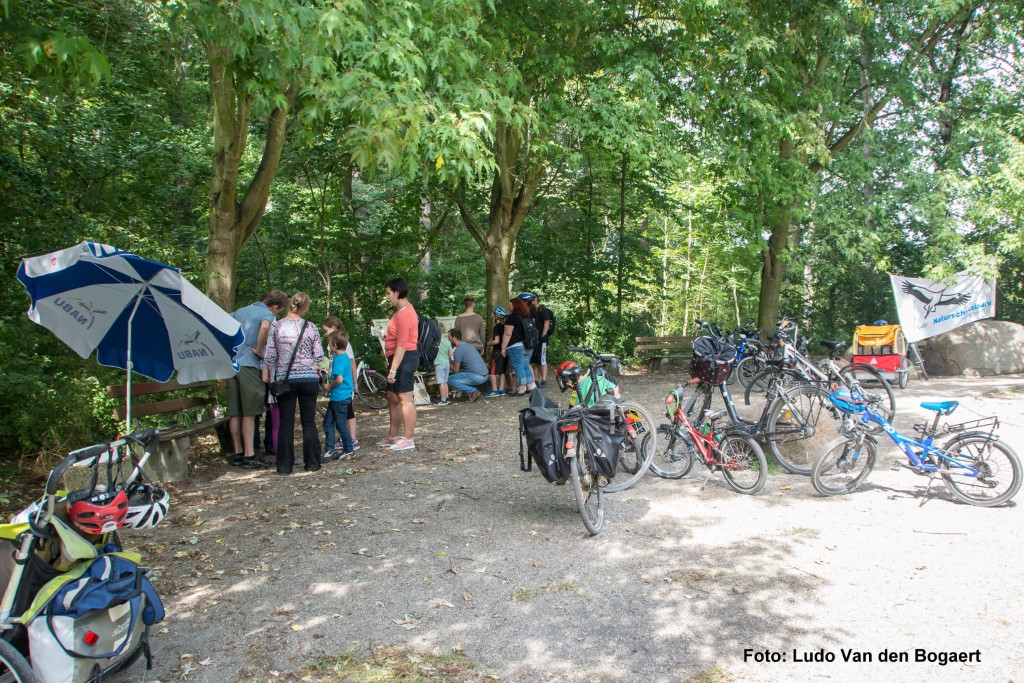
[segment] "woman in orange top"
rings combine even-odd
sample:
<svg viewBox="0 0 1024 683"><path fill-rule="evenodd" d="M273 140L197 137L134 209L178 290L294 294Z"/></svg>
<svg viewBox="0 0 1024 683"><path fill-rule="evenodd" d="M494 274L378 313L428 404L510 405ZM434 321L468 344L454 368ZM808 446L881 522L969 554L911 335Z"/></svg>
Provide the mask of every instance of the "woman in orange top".
<svg viewBox="0 0 1024 683"><path fill-rule="evenodd" d="M413 437L416 423L416 408L413 395L414 375L419 366L418 341L418 316L408 299L409 287L403 278L394 278L386 284L387 301L398 310L389 322L385 337L385 354L387 361L387 397L390 421L388 436L381 440L377 445L394 451L411 450L415 448ZM404 427L401 437L398 431Z"/></svg>

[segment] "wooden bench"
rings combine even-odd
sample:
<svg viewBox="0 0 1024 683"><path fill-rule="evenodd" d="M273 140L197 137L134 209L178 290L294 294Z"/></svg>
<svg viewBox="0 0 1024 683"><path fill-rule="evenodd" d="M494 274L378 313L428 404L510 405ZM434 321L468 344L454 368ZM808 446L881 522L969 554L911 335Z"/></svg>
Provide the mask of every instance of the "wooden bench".
<svg viewBox="0 0 1024 683"><path fill-rule="evenodd" d="M199 391L215 389L221 386L220 382L212 381L183 385L174 381L164 383L154 382L132 383L132 418L160 415L173 416L176 425L162 428L158 452L152 454L145 468L147 474L155 481L182 481L188 477L188 450L192 435L216 428L228 422L228 418L214 416L214 407L217 403L216 396L201 395ZM123 422L126 418L127 408L124 404L128 388L123 384L106 386L108 396L121 402L114 410L115 419Z"/></svg>
<svg viewBox="0 0 1024 683"><path fill-rule="evenodd" d="M696 336L663 336L659 337L636 337L636 353L647 352L650 372L667 372L669 363L674 360L689 360L692 355L692 344Z"/></svg>

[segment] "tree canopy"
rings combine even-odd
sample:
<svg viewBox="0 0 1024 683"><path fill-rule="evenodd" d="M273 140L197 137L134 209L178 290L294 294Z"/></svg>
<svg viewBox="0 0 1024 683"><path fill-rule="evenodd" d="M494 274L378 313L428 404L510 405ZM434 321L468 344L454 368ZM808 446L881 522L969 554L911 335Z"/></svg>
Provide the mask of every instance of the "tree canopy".
<svg viewBox="0 0 1024 683"><path fill-rule="evenodd" d="M1014 2L851 2L847 0L724 0L702 3L481 0L310 0L39 1L2 0L0 9L0 246L8 274L0 319L0 358L9 378L0 452L30 454L86 443L113 427L101 386L117 379L71 353L25 317L26 297L13 277L20 258L91 239L173 264L228 310L274 288L311 293L314 319L330 313L345 319L357 346L369 346L368 321L386 314L382 284L398 274L412 282L418 307L433 315L456 313L467 292L492 308L522 289L536 290L560 318L553 357L566 345L585 344L631 357L636 335L692 333L695 318L772 326L779 313L798 318L811 335L848 338L857 324L896 316L887 274L943 277L964 269L999 278L998 317L1024 322L1024 132L1021 5Z"/></svg>

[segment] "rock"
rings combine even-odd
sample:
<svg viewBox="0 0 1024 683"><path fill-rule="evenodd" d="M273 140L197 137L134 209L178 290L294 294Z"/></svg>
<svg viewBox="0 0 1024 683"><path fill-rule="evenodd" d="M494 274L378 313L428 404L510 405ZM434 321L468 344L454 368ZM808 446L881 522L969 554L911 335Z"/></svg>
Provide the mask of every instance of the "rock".
<svg viewBox="0 0 1024 683"><path fill-rule="evenodd" d="M922 354L927 372L932 375L980 377L1024 372L1024 325L1006 321L982 320L962 326L953 330L922 341Z"/></svg>

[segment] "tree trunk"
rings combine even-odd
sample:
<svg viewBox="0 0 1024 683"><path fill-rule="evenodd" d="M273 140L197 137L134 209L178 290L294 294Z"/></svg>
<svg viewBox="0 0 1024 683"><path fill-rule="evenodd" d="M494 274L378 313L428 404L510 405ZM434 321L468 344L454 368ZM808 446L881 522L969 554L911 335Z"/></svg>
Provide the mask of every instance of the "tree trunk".
<svg viewBox="0 0 1024 683"><path fill-rule="evenodd" d="M493 309L497 306L507 307L509 298L509 276L518 234L527 216L544 173L543 165L531 166L529 151L523 149L523 136L503 121L497 127L495 138L495 153L497 168L491 191L487 231L474 218L463 200L456 200L463 223L484 254L487 284L487 319L489 328L494 324Z"/></svg>
<svg viewBox="0 0 1024 683"><path fill-rule="evenodd" d="M768 334L772 333L775 329L779 314L779 303L785 268L785 252L791 226L793 203L776 206L777 210L767 246L762 252L762 266L761 287L758 318L758 327Z"/></svg>
<svg viewBox="0 0 1024 683"><path fill-rule="evenodd" d="M239 97L228 51L207 41L206 48L210 65L213 106L213 150L209 223L210 235L207 248L207 295L225 310L234 310L237 285L237 260L242 247L254 234L262 218L273 178L276 173L286 135L287 114L294 97L293 89L286 94L287 107L274 107L269 116L261 163L239 201L238 196L239 170L248 139L252 99L246 95Z"/></svg>

